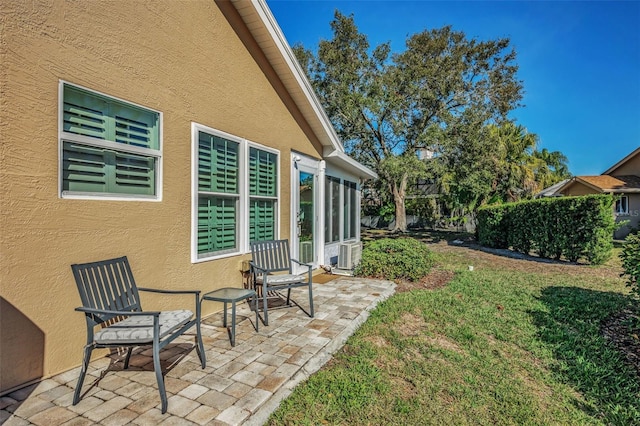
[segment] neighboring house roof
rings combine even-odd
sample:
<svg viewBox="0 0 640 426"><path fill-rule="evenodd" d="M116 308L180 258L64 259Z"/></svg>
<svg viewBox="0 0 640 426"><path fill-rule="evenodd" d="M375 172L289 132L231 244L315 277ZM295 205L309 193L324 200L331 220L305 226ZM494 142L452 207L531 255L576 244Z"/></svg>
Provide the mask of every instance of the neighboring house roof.
<svg viewBox="0 0 640 426"><path fill-rule="evenodd" d="M375 172L346 155L342 144L312 87L300 66L284 35L264 0L232 0L233 5L272 67L316 136L323 146L323 155L327 161L355 172L362 178L370 179L379 177Z"/></svg>
<svg viewBox="0 0 640 426"><path fill-rule="evenodd" d="M570 181L570 179L566 179L548 187L537 193L534 197L535 198L552 197L558 196L563 195L559 193L559 189L563 187L564 185Z"/></svg>
<svg viewBox="0 0 640 426"><path fill-rule="evenodd" d="M640 147L638 147L638 148L611 167L602 174L605 175L610 175L614 173L616 169L620 168L622 166L637 155L640 155Z"/></svg>
<svg viewBox="0 0 640 426"><path fill-rule="evenodd" d="M576 176L557 191L560 192L564 190L574 183L579 183L591 188L596 192L601 193L640 193L640 177L632 175L615 177L607 175L601 175L597 176Z"/></svg>

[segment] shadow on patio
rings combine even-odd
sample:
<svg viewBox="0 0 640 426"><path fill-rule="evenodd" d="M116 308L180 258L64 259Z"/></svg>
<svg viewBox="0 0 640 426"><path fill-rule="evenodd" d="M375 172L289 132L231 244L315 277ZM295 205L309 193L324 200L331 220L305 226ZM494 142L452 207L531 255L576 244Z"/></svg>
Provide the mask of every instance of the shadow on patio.
<svg viewBox="0 0 640 426"><path fill-rule="evenodd" d="M202 320L202 331L208 366L202 369L193 346L193 335L178 339L161 353L168 399L168 412L162 416L150 349L144 348L133 354L129 370L122 370L122 359L102 358L91 362L84 389L86 396L74 407L71 403L79 368L58 375L0 398L0 422L7 425L32 423L37 425L126 424L152 424L173 418L179 424L257 425L264 423L270 414L296 385L321 368L367 318L371 309L394 293L395 284L389 281L341 277L322 284L314 284L315 319L295 307L270 311L270 327L260 324L260 331L256 333L252 322L254 317L247 303L238 304L236 346L232 348L226 330L222 327L221 312ZM294 298L304 300L304 290L294 290ZM78 358L80 362L82 348L78 347Z"/></svg>

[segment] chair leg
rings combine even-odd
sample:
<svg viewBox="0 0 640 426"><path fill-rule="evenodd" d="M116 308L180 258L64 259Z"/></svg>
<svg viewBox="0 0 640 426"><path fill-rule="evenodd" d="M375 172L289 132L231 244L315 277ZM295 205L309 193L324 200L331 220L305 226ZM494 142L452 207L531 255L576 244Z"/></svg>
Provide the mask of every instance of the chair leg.
<svg viewBox="0 0 640 426"><path fill-rule="evenodd" d="M204 351L204 348L201 333L201 302L196 301L196 342L197 340L196 350L198 354L203 370L206 366L206 355Z"/></svg>
<svg viewBox="0 0 640 426"><path fill-rule="evenodd" d="M268 293L267 289L265 285L264 284L262 288L263 298L263 306L264 322L265 326L268 326L268 314L267 293Z"/></svg>
<svg viewBox="0 0 640 426"><path fill-rule="evenodd" d="M128 369L131 355L133 350L133 347L129 347L126 355L124 365L124 369Z"/></svg>
<svg viewBox="0 0 640 426"><path fill-rule="evenodd" d="M158 345L154 344L153 347L153 358L154 368L161 400L161 410L162 414L166 413L168 404L166 394L163 375L162 374L160 359L159 354L159 349Z"/></svg>
<svg viewBox="0 0 640 426"><path fill-rule="evenodd" d="M85 376L87 371L90 358L93 349L93 345L89 344L84 347L84 354L83 361L80 374L78 380L74 394L73 401L73 405L76 405L80 400L80 396Z"/></svg>
<svg viewBox="0 0 640 426"><path fill-rule="evenodd" d="M290 300L291 288L288 288L287 294L287 298L286 302L287 306L291 306Z"/></svg>
<svg viewBox="0 0 640 426"><path fill-rule="evenodd" d="M310 282L309 287L309 297L310 313L310 317L314 318L314 312L313 297L312 286Z"/></svg>

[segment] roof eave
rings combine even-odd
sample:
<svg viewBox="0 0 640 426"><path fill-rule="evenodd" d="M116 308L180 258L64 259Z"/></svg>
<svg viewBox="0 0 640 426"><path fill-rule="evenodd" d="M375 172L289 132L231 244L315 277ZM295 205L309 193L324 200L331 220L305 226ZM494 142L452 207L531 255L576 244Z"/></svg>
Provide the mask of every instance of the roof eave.
<svg viewBox="0 0 640 426"><path fill-rule="evenodd" d="M602 175L609 175L628 161L637 155L640 155L640 147L638 147L632 152L621 160L604 172L603 171Z"/></svg>
<svg viewBox="0 0 640 426"><path fill-rule="evenodd" d="M278 24L264 0L231 0L234 6L280 79L320 142L325 147L330 147L344 152L344 148L310 83L305 75Z"/></svg>
<svg viewBox="0 0 640 426"><path fill-rule="evenodd" d="M353 159L343 152L338 150L334 150L329 152L325 149L324 157L329 163L333 163L340 167L355 170L359 178L364 180L369 179L377 179L379 175L367 167Z"/></svg>

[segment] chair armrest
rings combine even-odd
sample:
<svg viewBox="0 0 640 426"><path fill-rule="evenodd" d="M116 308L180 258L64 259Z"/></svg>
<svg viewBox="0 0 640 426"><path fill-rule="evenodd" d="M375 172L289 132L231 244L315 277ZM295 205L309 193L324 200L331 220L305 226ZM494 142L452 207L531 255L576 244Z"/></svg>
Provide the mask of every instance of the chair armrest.
<svg viewBox="0 0 640 426"><path fill-rule="evenodd" d="M303 263L295 259L289 259L293 262L301 266L305 266L309 268L310 270L312 267L312 265L307 263Z"/></svg>
<svg viewBox="0 0 640 426"><path fill-rule="evenodd" d="M169 294L194 294L198 297L201 292L200 290L168 290L158 289L148 288L138 287L138 290L141 291L158 293Z"/></svg>
<svg viewBox="0 0 640 426"><path fill-rule="evenodd" d="M88 314L108 315L121 316L159 316L161 311L121 311L105 310L89 308L82 307L78 307L74 310Z"/></svg>
<svg viewBox="0 0 640 426"><path fill-rule="evenodd" d="M258 271L265 273L269 273L269 270L256 265L251 261L250 262L250 267Z"/></svg>

